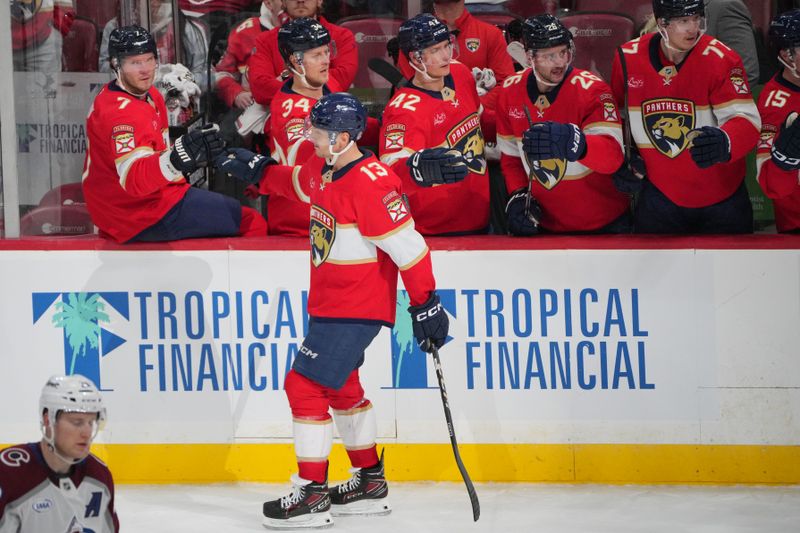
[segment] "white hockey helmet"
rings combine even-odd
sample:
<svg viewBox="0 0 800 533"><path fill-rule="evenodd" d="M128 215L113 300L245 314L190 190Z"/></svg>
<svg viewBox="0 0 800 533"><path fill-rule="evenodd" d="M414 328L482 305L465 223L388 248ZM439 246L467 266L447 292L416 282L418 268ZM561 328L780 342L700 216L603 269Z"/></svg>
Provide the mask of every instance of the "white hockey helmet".
<svg viewBox="0 0 800 533"><path fill-rule="evenodd" d="M91 380L79 374L73 375L54 375L47 382L41 391L39 406L39 416L42 432L46 436L46 428L43 413L47 410L52 439L54 435L55 422L59 412L97 413L97 426L100 430L106 421L106 410L100 392Z"/></svg>

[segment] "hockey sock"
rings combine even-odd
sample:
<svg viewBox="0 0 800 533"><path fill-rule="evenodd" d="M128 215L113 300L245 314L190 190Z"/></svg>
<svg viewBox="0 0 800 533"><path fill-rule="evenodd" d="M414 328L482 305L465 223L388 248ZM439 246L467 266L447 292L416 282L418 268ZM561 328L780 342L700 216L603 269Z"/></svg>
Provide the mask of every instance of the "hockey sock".
<svg viewBox="0 0 800 533"><path fill-rule="evenodd" d="M360 384L357 371L354 371L348 378L344 386L340 390L330 392L334 417L338 430L351 462L354 467L365 468L378 464L378 457L375 442L377 431L377 425L375 415L370 401L363 397L363 389Z"/></svg>
<svg viewBox="0 0 800 533"><path fill-rule="evenodd" d="M293 415L294 446L298 464L299 474L301 478L323 484L327 479L328 456L332 448L333 430L332 421L328 412L329 404L324 387L292 370L287 375L285 383L285 389Z"/></svg>

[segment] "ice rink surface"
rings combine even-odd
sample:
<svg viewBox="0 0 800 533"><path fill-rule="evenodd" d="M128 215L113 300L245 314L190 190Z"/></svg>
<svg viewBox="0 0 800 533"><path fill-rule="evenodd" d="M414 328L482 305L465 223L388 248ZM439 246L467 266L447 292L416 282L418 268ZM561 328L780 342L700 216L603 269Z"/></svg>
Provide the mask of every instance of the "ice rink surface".
<svg viewBox="0 0 800 533"><path fill-rule="evenodd" d="M800 533L800 486L738 486L503 484L482 483L476 485L481 503L481 519L473 524L469 500L464 485L452 483L391 483L389 496L393 511L389 516L335 518L334 528L326 530L359 533L493 532L504 533L531 532L552 533ZM271 484L204 485L122 485L117 487L117 505L122 531L137 533L152 532L175 533L268 531L261 526L261 505L263 501L289 494L289 483L283 485Z"/></svg>

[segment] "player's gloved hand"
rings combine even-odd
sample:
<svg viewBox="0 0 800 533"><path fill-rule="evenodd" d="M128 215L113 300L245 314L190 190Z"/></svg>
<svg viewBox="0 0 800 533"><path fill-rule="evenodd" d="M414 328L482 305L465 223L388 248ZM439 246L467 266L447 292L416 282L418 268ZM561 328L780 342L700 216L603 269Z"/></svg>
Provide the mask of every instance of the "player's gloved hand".
<svg viewBox="0 0 800 533"><path fill-rule="evenodd" d="M771 151L771 157L776 166L787 171L800 169L800 122L796 121L798 113L794 112L788 116L786 121L781 127L779 134L775 137Z"/></svg>
<svg viewBox="0 0 800 533"><path fill-rule="evenodd" d="M730 146L730 140L727 134L720 128L709 126L704 126L689 132L691 142L690 154L696 165L700 168L708 168L715 164L729 161L731 157Z"/></svg>
<svg viewBox="0 0 800 533"><path fill-rule="evenodd" d="M160 81L165 99L171 98L176 99L182 108L186 108L190 106L191 98L200 96L201 90L195 81L194 76L188 68L181 64L172 64L162 65L159 69L159 73L161 74Z"/></svg>
<svg viewBox="0 0 800 533"><path fill-rule="evenodd" d="M585 156L587 148L585 135L577 125L548 121L535 124L523 133L523 150L530 161L540 161L552 159L564 159L571 162L577 161Z"/></svg>
<svg viewBox="0 0 800 533"><path fill-rule="evenodd" d="M523 187L514 191L508 201L505 208L508 224L509 234L516 236L529 236L537 234L542 213L541 209L536 200L528 195L527 188Z"/></svg>
<svg viewBox="0 0 800 533"><path fill-rule="evenodd" d="M269 157L254 153L249 150L241 148L232 148L217 156L214 162L215 167L224 172L228 175L252 185L257 185L263 176L264 170L267 166L278 164L275 160Z"/></svg>
<svg viewBox="0 0 800 533"><path fill-rule="evenodd" d="M643 159L637 151L632 150L629 160L624 161L622 165L612 176L614 185L618 191L627 194L634 194L638 193L642 190L646 173L646 167Z"/></svg>
<svg viewBox="0 0 800 533"><path fill-rule="evenodd" d="M413 333L421 350L430 353L433 351L433 347L439 348L446 342L449 328L449 319L445 311L440 302L439 296L434 291L425 303L415 306L410 306L407 311L411 314Z"/></svg>
<svg viewBox="0 0 800 533"><path fill-rule="evenodd" d="M467 176L468 172L466 161L462 153L454 149L440 148L422 149L407 159L406 163L414 180L421 186L429 186L459 182Z"/></svg>
<svg viewBox="0 0 800 533"><path fill-rule="evenodd" d="M472 73L476 83L476 88L479 96L484 96L496 86L497 82L494 72L488 68L481 69L473 66Z"/></svg>
<svg viewBox="0 0 800 533"><path fill-rule="evenodd" d="M218 155L224 151L225 145L217 124L211 123L184 134L175 141L169 157L171 163L174 168L186 174L207 166Z"/></svg>

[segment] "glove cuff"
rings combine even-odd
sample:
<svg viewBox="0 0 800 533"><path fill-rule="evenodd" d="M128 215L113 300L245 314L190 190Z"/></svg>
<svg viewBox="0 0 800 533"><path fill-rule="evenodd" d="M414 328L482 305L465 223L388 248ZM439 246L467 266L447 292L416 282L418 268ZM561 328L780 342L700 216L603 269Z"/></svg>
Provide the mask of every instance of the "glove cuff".
<svg viewBox="0 0 800 533"><path fill-rule="evenodd" d="M172 157L180 157L171 149L162 153L159 158L159 167L164 178L166 181L171 182L178 181L179 179L184 177L183 173L173 164Z"/></svg>

